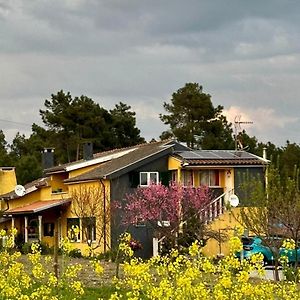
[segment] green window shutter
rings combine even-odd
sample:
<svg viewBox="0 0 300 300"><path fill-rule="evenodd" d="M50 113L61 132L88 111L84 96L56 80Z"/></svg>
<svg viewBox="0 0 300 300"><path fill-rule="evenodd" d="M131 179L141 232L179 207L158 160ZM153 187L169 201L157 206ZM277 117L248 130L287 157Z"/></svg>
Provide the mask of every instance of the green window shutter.
<svg viewBox="0 0 300 300"><path fill-rule="evenodd" d="M133 171L134 172L130 172L129 175L130 187L132 188L136 188L138 187L140 183L139 180L140 180L139 177L139 172Z"/></svg>
<svg viewBox="0 0 300 300"><path fill-rule="evenodd" d="M171 171L167 171L165 172L159 172L159 181L163 184L161 185L168 186L171 180Z"/></svg>

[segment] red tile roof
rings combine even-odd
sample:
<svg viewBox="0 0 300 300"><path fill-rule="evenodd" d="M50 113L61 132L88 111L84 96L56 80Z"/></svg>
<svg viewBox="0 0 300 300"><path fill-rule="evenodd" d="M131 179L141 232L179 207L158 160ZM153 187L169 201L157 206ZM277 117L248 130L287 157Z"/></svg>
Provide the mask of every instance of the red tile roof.
<svg viewBox="0 0 300 300"><path fill-rule="evenodd" d="M184 161L190 165L195 165L193 166L200 165L265 165L268 163L264 161L257 159L198 159L200 160L194 159L187 159Z"/></svg>
<svg viewBox="0 0 300 300"><path fill-rule="evenodd" d="M43 201L39 201L20 207L19 207L5 211L5 216L10 215L25 214L34 213L42 211L55 207L66 204L72 201L70 200L72 199L65 199L63 200L53 200Z"/></svg>

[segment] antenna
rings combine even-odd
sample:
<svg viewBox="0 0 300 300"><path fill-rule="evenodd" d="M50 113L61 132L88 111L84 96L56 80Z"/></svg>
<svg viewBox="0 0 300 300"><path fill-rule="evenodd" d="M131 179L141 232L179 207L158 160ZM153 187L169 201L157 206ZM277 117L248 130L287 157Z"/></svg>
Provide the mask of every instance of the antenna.
<svg viewBox="0 0 300 300"><path fill-rule="evenodd" d="M14 190L17 195L18 196L20 197L25 195L26 191L24 187L25 186L20 185L16 185L15 189Z"/></svg>
<svg viewBox="0 0 300 300"><path fill-rule="evenodd" d="M239 147L239 149L245 149L242 144L240 140L238 138L238 133L242 130L241 125L242 124L253 124L253 122L251 121L241 121L241 115L236 115L234 119L235 135L235 151L237 151Z"/></svg>

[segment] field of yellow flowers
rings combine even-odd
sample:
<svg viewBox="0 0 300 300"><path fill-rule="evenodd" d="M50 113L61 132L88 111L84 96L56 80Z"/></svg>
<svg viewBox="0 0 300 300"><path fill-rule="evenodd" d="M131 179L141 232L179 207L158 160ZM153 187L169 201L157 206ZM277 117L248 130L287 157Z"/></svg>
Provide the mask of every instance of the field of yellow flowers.
<svg viewBox="0 0 300 300"><path fill-rule="evenodd" d="M122 259L122 276L112 279L109 287L101 285L92 291L85 287L79 277L82 265L74 263L70 264L66 263L60 271L60 275L56 277L52 271L53 262L51 257L41 255L38 244L33 244L28 258L29 268L20 261L20 253L12 251L14 231L6 239L6 245L0 253L0 299L18 299L22 300L39 299L45 300L68 299L129 299L133 300L144 299L209 299L220 300L259 299L263 300L276 299L300 299L300 290L297 280L291 281L272 282L261 280L252 280L249 275L253 270L261 274L265 271L262 266L262 258L258 255L241 262L234 256L235 252L241 249L240 238L234 237L230 240L231 246L231 254L216 262L202 255L200 245L196 242L189 248L187 254L181 254L174 250L167 256L153 258L147 261L142 261L133 257L133 252L129 246L130 235L124 235L120 243L119 254ZM101 261L91 260L90 263L95 276L103 276L103 267ZM63 242L63 250L66 254L71 248L71 244L66 238ZM3 230L0 234L3 236L7 234Z"/></svg>

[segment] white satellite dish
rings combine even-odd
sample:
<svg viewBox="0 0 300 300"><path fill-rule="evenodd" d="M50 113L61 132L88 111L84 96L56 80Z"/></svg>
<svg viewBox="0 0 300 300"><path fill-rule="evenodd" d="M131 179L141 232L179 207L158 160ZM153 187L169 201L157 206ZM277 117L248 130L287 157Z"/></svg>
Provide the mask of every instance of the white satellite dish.
<svg viewBox="0 0 300 300"><path fill-rule="evenodd" d="M229 198L229 202L232 207L237 207L239 204L239 198L234 194L232 194Z"/></svg>
<svg viewBox="0 0 300 300"><path fill-rule="evenodd" d="M20 197L25 195L26 191L24 187L25 186L19 185L17 185L14 190L16 194L16 195Z"/></svg>

